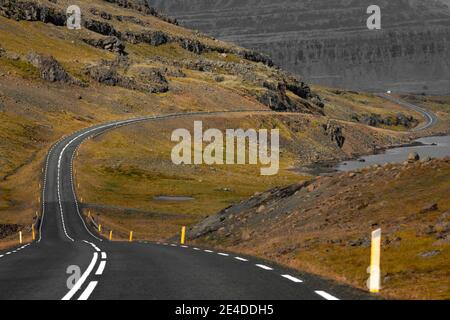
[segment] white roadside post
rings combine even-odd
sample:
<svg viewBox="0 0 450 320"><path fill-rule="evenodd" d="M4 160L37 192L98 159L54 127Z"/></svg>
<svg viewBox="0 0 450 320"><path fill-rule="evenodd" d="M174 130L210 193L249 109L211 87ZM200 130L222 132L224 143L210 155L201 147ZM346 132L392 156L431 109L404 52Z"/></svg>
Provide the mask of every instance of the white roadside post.
<svg viewBox="0 0 450 320"><path fill-rule="evenodd" d="M368 286L371 293L378 293L380 289L380 266L381 244L381 229L378 229L372 232L371 249L371 260L369 269L370 273L370 277L368 281Z"/></svg>
<svg viewBox="0 0 450 320"><path fill-rule="evenodd" d="M23 243L22 232L23 231L19 231L19 241L21 245Z"/></svg>

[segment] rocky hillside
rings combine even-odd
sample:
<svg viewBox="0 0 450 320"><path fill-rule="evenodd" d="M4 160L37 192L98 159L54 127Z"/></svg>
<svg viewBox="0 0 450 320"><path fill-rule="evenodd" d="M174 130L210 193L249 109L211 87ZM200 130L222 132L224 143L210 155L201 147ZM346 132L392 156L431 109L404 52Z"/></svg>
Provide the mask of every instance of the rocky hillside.
<svg viewBox="0 0 450 320"><path fill-rule="evenodd" d="M146 115L199 110L222 110L237 109L291 111L300 114L324 115L324 107L322 101L301 78L275 67L269 57L255 51L222 42L177 25L176 21L161 14L142 1L103 0L85 1L79 3L82 15L81 30L70 30L66 25L66 9L73 2L63 0L41 1L17 0L0 0L0 239L20 229L28 230L40 208L39 199L41 180L40 172L47 150L61 137L76 130L102 122Z"/></svg>
<svg viewBox="0 0 450 320"><path fill-rule="evenodd" d="M217 82L225 80L224 75L239 76L248 83L248 93L254 96L260 102L277 111L296 111L320 113L323 106L318 96L314 95L306 84L297 78L278 69L272 68L273 64L270 58L257 52L229 45L183 29L176 26L177 22L160 14L153 8L148 6L145 1L97 1L82 5L82 24L85 30L76 34L76 39L94 47L117 54L115 61L104 61L85 67L83 73L91 80L110 85L115 85L134 90L156 92L166 92L168 88L167 75L182 75L175 70L165 70L169 67L178 69L183 68L196 71L213 73ZM65 9L68 1L30 1L0 0L0 15L16 21L28 21L49 23L57 27L65 27L66 21ZM193 54L193 59L181 59L185 57L175 55L171 60L159 55L148 57L153 63L163 65L166 69L151 69L137 70L136 61L130 60L127 44L139 45L144 44L154 47L165 45L171 45ZM61 81L67 83L75 83L78 79L73 79L59 66L49 66L53 63L49 57L41 58L35 56L22 58L41 70L41 76L50 81ZM217 59L202 59L201 54L212 54ZM137 71L137 75L130 75L129 70ZM292 93L294 98L289 97L288 92ZM126 13L120 12L125 7Z"/></svg>
<svg viewBox="0 0 450 320"><path fill-rule="evenodd" d="M384 0L376 2L382 9L382 31L369 31L366 27L366 8L373 3L367 0L336 1L332 0L297 1L285 0L275 2L267 0L224 1L216 0L151 0L151 4L178 18L182 24L193 27L222 39L267 53L281 66L303 76L311 82L324 85L369 90L395 90L449 94L450 54L450 3L442 0L406 0L392 1Z"/></svg>

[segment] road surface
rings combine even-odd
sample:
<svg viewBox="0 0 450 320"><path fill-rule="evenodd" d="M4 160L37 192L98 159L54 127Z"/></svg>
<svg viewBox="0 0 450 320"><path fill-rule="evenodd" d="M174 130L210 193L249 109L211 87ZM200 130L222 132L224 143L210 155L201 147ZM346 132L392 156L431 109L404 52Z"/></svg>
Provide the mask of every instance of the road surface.
<svg viewBox="0 0 450 320"><path fill-rule="evenodd" d="M422 131L430 128L435 125L438 121L438 117L432 112L421 107L417 106L395 97L389 94L383 93L379 93L381 94L376 94L380 97L390 101L399 105L406 108L410 109L419 113L425 118L426 122L423 124L417 127L412 129L411 131L414 132Z"/></svg>
<svg viewBox="0 0 450 320"><path fill-rule="evenodd" d="M72 163L78 147L87 138L121 126L146 121L156 121L169 118L211 114L219 113L190 113L132 119L105 124L79 131L58 141L48 153L44 171L42 221L37 241L11 250L0 251L0 299L61 299L65 300L108 299L172 299L176 300L209 299L226 300L251 299L325 300L342 299L365 299L370 297L361 291L344 286L307 274L295 272L271 263L233 254L171 243L111 242L99 238L86 224L80 212L73 183ZM68 286L71 275L66 272L70 266L79 266L82 276L74 286Z"/></svg>

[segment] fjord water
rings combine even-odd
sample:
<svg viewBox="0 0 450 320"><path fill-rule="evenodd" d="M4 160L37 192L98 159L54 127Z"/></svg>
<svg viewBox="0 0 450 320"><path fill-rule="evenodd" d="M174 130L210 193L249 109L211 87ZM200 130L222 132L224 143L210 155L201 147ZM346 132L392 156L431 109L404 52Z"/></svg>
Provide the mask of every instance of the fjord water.
<svg viewBox="0 0 450 320"><path fill-rule="evenodd" d="M383 165L387 163L401 163L407 160L408 156L411 152L416 152L420 155L421 159L428 157L435 158L442 158L450 156L450 135L440 136L421 138L415 141L424 144L419 146L414 146L400 147L387 150L382 153L362 157L358 160L341 162L335 168L339 171L349 171L366 167L377 164L379 165ZM365 160L364 162L359 160Z"/></svg>

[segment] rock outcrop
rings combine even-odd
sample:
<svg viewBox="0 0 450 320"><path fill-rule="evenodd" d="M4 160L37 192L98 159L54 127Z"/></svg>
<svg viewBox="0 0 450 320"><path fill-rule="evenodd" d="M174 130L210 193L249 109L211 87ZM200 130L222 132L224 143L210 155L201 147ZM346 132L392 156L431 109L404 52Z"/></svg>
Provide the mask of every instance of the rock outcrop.
<svg viewBox="0 0 450 320"><path fill-rule="evenodd" d="M97 65L86 68L85 73L92 79L102 84L113 86L118 86L133 90L143 91L153 93L161 93L169 91L169 83L162 73L156 69L149 69L143 70L136 78L121 74L117 67L105 64Z"/></svg>
<svg viewBox="0 0 450 320"><path fill-rule="evenodd" d="M39 70L40 76L42 79L51 82L58 82L70 84L74 84L81 85L80 81L74 78L66 72L59 62L51 56L47 56L32 52L26 57L29 62Z"/></svg>
<svg viewBox="0 0 450 320"><path fill-rule="evenodd" d="M335 142L338 147L341 148L344 146L345 140L346 140L344 134L343 136L342 128L338 125L331 122L328 122L326 126L324 126L324 129L327 135L330 137L331 141Z"/></svg>
<svg viewBox="0 0 450 320"><path fill-rule="evenodd" d="M97 48L110 51L116 53L120 55L126 55L124 43L121 40L114 36L104 37L106 38L96 39L83 39L83 41Z"/></svg>
<svg viewBox="0 0 450 320"><path fill-rule="evenodd" d="M359 116L357 115L352 115L352 118L354 121L366 124L370 126L379 127L384 125L387 126L402 126L406 128L412 128L416 127L420 122L412 116L407 116L402 113L400 113L395 116L384 117L380 115L376 114L364 114Z"/></svg>
<svg viewBox="0 0 450 320"><path fill-rule="evenodd" d="M51 8L50 7L33 2L26 1L8 0L0 0L0 15L14 20L39 21L46 23L51 23L58 26L64 26L66 22L66 15L62 11Z"/></svg>

